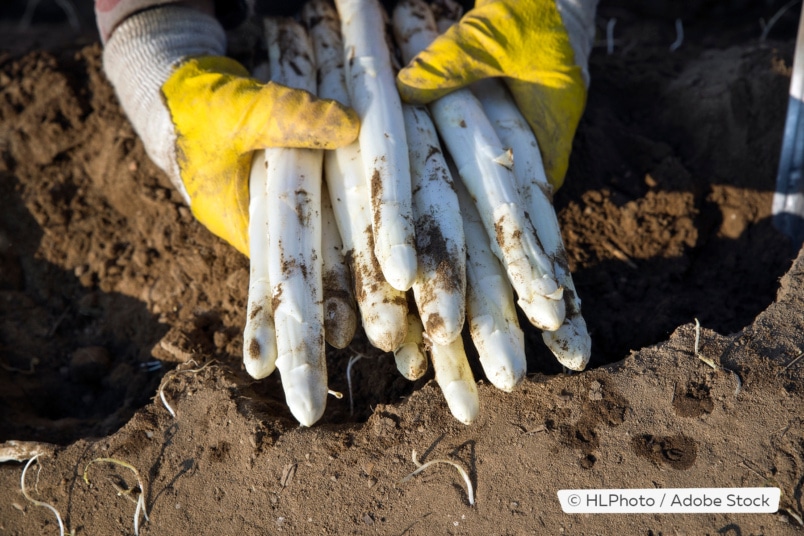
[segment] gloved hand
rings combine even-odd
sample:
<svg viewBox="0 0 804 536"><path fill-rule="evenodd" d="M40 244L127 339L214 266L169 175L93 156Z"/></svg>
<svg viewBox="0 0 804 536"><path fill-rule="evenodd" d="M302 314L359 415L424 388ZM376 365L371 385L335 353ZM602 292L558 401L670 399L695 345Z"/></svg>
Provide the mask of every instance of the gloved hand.
<svg viewBox="0 0 804 536"><path fill-rule="evenodd" d="M588 81L587 60L593 37L596 0L477 0L475 7L398 73L397 85L404 101L417 104L428 103L458 88L487 77L504 77L519 107L535 134L540 146L547 176L555 189L562 184L566 173L573 137L585 104Z"/></svg>
<svg viewBox="0 0 804 536"><path fill-rule="evenodd" d="M119 96L124 109L144 143L149 156L165 171L185 198L197 219L211 231L248 256L248 180L252 151L268 147L335 148L351 142L358 134L359 120L353 111L333 101L320 100L309 93L272 83L262 84L251 78L245 68L235 61L224 57L225 35L219 23L211 16L189 8L163 7L141 12L128 18L114 31L104 51L104 67Z"/></svg>
<svg viewBox="0 0 804 536"><path fill-rule="evenodd" d="M506 391L513 389L526 374L525 344L513 301L512 287L517 291L519 306L532 324L543 330L546 344L562 364L581 371L588 361L591 345L569 271L555 213L548 194L548 179L557 188L565 176L573 136L585 103L587 79L585 70L594 24L594 0L583 7L571 0L478 0L477 7L455 24L446 17L437 25L427 4L419 0L401 0L393 14L395 37L408 66L400 71L396 82L404 101L427 104L456 169L452 171L459 200L467 254L466 311L472 337L483 369L492 384ZM480 408L463 345L431 345L431 355L436 374L454 417L470 423ZM502 86L489 78L498 77L506 81L511 95Z"/></svg>

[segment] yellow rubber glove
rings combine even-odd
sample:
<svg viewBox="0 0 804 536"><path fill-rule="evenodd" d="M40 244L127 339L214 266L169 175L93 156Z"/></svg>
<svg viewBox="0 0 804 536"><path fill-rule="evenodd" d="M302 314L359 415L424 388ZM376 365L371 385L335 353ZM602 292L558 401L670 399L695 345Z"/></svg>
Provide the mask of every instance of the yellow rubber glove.
<svg viewBox="0 0 804 536"><path fill-rule="evenodd" d="M190 59L179 66L162 86L162 91L176 134L176 156L182 181L190 198L192 211L196 218L212 232L248 256L248 229L249 175L252 151L268 147L288 147L334 149L357 139L359 120L355 112L334 101L318 99L310 93L272 83L263 84L251 78L245 67L226 57L209 56Z"/></svg>
<svg viewBox="0 0 804 536"><path fill-rule="evenodd" d="M451 91L488 77L504 77L519 107L535 134L540 146L547 176L555 189L562 184L567 170L572 141L586 102L586 87L580 67L576 65L569 37L554 0L477 0L475 7L398 73L397 85L404 101L423 105Z"/></svg>

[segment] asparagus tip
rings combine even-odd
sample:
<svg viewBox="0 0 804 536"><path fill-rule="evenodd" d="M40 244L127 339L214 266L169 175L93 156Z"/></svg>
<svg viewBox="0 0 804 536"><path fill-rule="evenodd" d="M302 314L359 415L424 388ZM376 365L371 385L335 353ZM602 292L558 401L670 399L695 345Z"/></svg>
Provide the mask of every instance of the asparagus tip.
<svg viewBox="0 0 804 536"><path fill-rule="evenodd" d="M534 326L545 331L555 331L561 328L565 318L566 309L563 298L557 300L534 293L528 301L521 299L517 300L519 305L530 321Z"/></svg>
<svg viewBox="0 0 804 536"><path fill-rule="evenodd" d="M324 412L328 390L325 379L326 374L322 374L307 362L288 371L282 372L282 380L286 397L286 402L292 414L302 426L309 427L319 420Z"/></svg>
<svg viewBox="0 0 804 536"><path fill-rule="evenodd" d="M568 318L557 331L543 331L542 336L545 343L563 366L576 371L583 371L589 361L591 353L591 340L583 316L578 315Z"/></svg>
<svg viewBox="0 0 804 536"><path fill-rule="evenodd" d="M407 379L411 381L417 380L423 376L428 368L426 356L421 351L419 345L414 342L409 342L403 344L394 351L395 360L398 371Z"/></svg>
<svg viewBox="0 0 804 536"><path fill-rule="evenodd" d="M455 418L464 424L468 425L472 423L479 413L479 399L476 385L473 381L461 380L456 380L441 388L443 393L452 414Z"/></svg>
<svg viewBox="0 0 804 536"><path fill-rule="evenodd" d="M394 288L401 291L405 291L411 288L417 273L417 262L416 251L411 245L405 244L400 244L391 246L388 257L382 265L382 271L389 284Z"/></svg>

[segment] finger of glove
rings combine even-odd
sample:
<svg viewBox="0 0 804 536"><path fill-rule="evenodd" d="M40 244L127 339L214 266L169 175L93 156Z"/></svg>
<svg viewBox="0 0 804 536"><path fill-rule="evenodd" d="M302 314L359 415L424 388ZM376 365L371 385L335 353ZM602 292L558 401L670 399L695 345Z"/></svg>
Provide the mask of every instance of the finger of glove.
<svg viewBox="0 0 804 536"><path fill-rule="evenodd" d="M307 92L270 83L258 89L260 95L251 106L233 107L230 118L242 120L221 127L227 134L217 143L190 143L194 136L179 128L178 145L184 157L182 167L185 185L192 200L192 210L196 218L212 232L227 241L248 257L248 206L249 202L248 179L252 151L271 146L332 149L351 142L357 137L359 120L353 111L333 101L320 100ZM252 91L247 86L240 91ZM271 107L282 112L272 112Z"/></svg>
<svg viewBox="0 0 804 536"><path fill-rule="evenodd" d="M357 137L359 122L356 112L334 101L319 99L308 92L273 83L263 84L249 77L247 71L238 63L225 57L203 57L189 60L180 66L163 86L162 90L168 105L178 136L210 144L221 143L240 154L267 147L287 147L333 149L349 143Z"/></svg>
<svg viewBox="0 0 804 536"><path fill-rule="evenodd" d="M402 98L410 102L426 103L477 80L488 77L505 77L519 107L535 134L542 150L547 175L554 187L560 186L566 174L573 136L585 105L586 91L580 68L575 64L573 51L560 14L552 0L520 0L516 2L496 0L483 2L415 58L408 67L400 71L397 82Z"/></svg>
<svg viewBox="0 0 804 536"><path fill-rule="evenodd" d="M210 231L233 246L244 255L249 256L248 224L249 220L249 176L251 153L239 157L232 161L230 166L215 166L197 174L190 180L184 179L192 201L191 210L196 219Z"/></svg>
<svg viewBox="0 0 804 536"><path fill-rule="evenodd" d="M555 73L561 73L574 65L574 55L561 17L553 0L532 0L502 1L481 2L463 18L435 40L398 74L398 86L403 99L415 103L426 103L477 80L489 77L508 77L550 84Z"/></svg>
<svg viewBox="0 0 804 536"><path fill-rule="evenodd" d="M502 44L505 41L500 34L494 22L485 17L482 9L476 9L469 12L461 21L435 40L398 73L397 84L400 95L404 101L415 104L426 104L450 92L483 78L505 75L505 70L501 62L509 53Z"/></svg>
<svg viewBox="0 0 804 536"><path fill-rule="evenodd" d="M270 82L266 85L256 88L248 87L232 88L233 91L255 92L252 102L243 102L241 107L233 111L236 119L236 129L240 151L244 152L269 147L283 147L325 149L334 149L349 144L357 138L359 127L359 119L355 111L333 100L319 99L307 91L295 89Z"/></svg>
<svg viewBox="0 0 804 536"><path fill-rule="evenodd" d="M223 57L202 57L190 59L178 67L161 88L176 131L177 159L195 217L212 232L233 245L244 254L248 255L248 177L252 150L273 146L312 147L335 147L352 141L357 135L359 120L353 111L331 101L321 101L308 93L273 84L264 85L250 78L246 69L233 60Z"/></svg>
<svg viewBox="0 0 804 536"><path fill-rule="evenodd" d="M519 108L535 135L539 145L547 177L555 191L563 184L567 170L574 136L584 108L586 99L586 90L580 78L579 69L576 80L572 83L557 88L514 79L505 79L510 91Z"/></svg>

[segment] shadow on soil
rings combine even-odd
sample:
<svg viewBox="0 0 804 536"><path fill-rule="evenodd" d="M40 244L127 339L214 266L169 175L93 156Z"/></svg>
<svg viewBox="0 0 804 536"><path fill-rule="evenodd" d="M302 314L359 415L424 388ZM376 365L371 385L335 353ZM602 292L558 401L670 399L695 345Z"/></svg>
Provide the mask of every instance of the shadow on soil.
<svg viewBox="0 0 804 536"><path fill-rule="evenodd" d="M141 301L118 293L105 293L81 282L79 277L37 257L36 252L42 231L16 192L16 180L9 174L0 175L0 186L3 208L0 217L0 440L38 440L66 444L83 437L108 435L127 422L136 410L151 399L165 369L151 371L147 364L152 361L151 350L167 331L167 326L160 324Z"/></svg>

